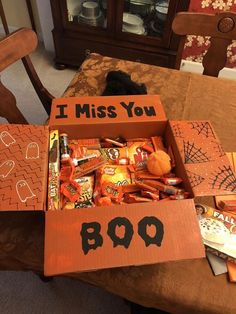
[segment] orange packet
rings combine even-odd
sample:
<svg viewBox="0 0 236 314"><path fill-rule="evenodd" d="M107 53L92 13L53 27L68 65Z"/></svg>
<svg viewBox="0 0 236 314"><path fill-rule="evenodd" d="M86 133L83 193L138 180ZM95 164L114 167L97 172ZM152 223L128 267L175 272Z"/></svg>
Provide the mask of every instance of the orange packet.
<svg viewBox="0 0 236 314"><path fill-rule="evenodd" d="M123 194L122 190L122 186L118 186L115 184L111 182L103 182L102 187L102 195L110 197L110 199L115 201L119 203L121 201Z"/></svg>
<svg viewBox="0 0 236 314"><path fill-rule="evenodd" d="M86 147L88 149L97 149L101 148L100 140L97 138L91 138L89 139L78 139L70 140L69 142L70 144L74 144L82 147Z"/></svg>
<svg viewBox="0 0 236 314"><path fill-rule="evenodd" d="M76 179L90 173L91 172L103 166L106 162L106 161L103 156L98 156L100 157L97 157L90 159L86 162L76 167L73 174L73 178Z"/></svg>

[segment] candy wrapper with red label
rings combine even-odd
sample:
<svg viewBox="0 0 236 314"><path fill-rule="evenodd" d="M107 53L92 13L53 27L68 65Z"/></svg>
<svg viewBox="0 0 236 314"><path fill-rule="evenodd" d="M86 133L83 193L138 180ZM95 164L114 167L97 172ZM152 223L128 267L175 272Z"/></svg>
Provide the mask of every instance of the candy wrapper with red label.
<svg viewBox="0 0 236 314"><path fill-rule="evenodd" d="M129 141L127 144L128 150L128 155L130 162L130 164L134 164L136 169L137 170L141 170L146 169L147 161L149 154L149 152L147 152L147 148L143 150L143 146L150 146L150 150L151 148L153 151L153 146L151 142L152 141L137 142L133 142Z"/></svg>
<svg viewBox="0 0 236 314"><path fill-rule="evenodd" d="M74 202L80 197L81 189L80 185L74 181L69 181L71 182L66 182L61 185L61 192L69 201Z"/></svg>
<svg viewBox="0 0 236 314"><path fill-rule="evenodd" d="M75 208L81 208L90 207L94 206L92 201L93 195L94 177L95 176L83 176L85 177L81 177L75 180L80 186L81 189L79 198L75 201Z"/></svg>

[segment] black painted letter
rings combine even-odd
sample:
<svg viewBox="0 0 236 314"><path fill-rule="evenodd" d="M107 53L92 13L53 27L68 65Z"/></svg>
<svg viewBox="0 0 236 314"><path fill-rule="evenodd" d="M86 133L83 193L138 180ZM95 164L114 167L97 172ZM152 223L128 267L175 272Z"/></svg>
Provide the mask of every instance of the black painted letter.
<svg viewBox="0 0 236 314"><path fill-rule="evenodd" d="M157 218L153 216L148 216L150 217L144 217L138 224L138 233L143 240L144 240L146 247L150 245L151 244L155 244L160 247L163 239L164 233L164 227L162 222ZM156 232L154 237L150 237L147 233L147 229L146 231L147 226L150 226L153 225L156 227Z"/></svg>
<svg viewBox="0 0 236 314"><path fill-rule="evenodd" d="M132 239L133 233L134 233L132 224L131 223L127 218L123 217L117 217L115 218L109 222L108 226L108 230L107 233L113 242L113 247L115 247L119 245L123 246L127 249L129 246ZM116 232L116 227L119 226L124 226L125 228L125 234L123 238L118 237L115 232Z"/></svg>
<svg viewBox="0 0 236 314"><path fill-rule="evenodd" d="M82 228L80 233L82 238L82 248L84 252L85 256L89 251L91 249L96 250L99 246L101 247L103 243L103 239L101 235L100 234L101 227L99 223L97 222L91 222L89 223L84 223L82 224ZM91 240L95 242L92 244L89 243L89 240L91 241ZM89 228L93 229L90 233L88 230Z"/></svg>
<svg viewBox="0 0 236 314"><path fill-rule="evenodd" d="M121 106L127 110L128 117L133 117L132 111L133 105L134 107L134 102L129 102L128 106L125 102L121 102L121 104L120 102Z"/></svg>
<svg viewBox="0 0 236 314"><path fill-rule="evenodd" d="M59 115L56 115L55 118L58 119L62 118L66 118L69 116L65 114L65 108L67 108L67 104L60 104L55 107L59 108Z"/></svg>

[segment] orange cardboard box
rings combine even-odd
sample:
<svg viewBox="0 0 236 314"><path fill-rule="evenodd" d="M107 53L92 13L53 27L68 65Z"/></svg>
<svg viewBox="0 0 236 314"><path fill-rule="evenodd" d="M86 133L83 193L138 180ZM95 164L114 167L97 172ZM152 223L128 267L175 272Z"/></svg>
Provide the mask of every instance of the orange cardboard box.
<svg viewBox="0 0 236 314"><path fill-rule="evenodd" d="M175 260L201 258L205 256L205 251L201 237L193 200L194 196L232 194L234 188L225 184L225 176L235 178L227 158L209 121L167 121L159 96L142 95L144 96L125 96L62 98L56 99L53 102L49 128L45 126L1 125L0 132L0 194L2 211L37 210L45 214L45 275L51 275L115 267L156 263ZM140 137L163 136L167 148L171 149L176 163L175 174L183 179L183 188L190 193L191 199L120 205L64 210L47 210L47 187L54 185L47 184L49 129L67 133L71 139L122 136L128 139ZM56 161L54 154L52 160Z"/></svg>
<svg viewBox="0 0 236 314"><path fill-rule="evenodd" d="M167 121L159 96L143 95L145 96L123 96L60 98L54 100L50 120L50 127L67 133L71 139L82 138L114 137L121 136L125 138L149 137L159 135L163 136L166 146L172 149L175 159L175 173L184 180L184 187L191 195L191 199L120 205L46 212L45 241L45 274L50 275L132 265L138 265L185 259L201 258L205 256L205 251L201 237L193 199L196 196L224 194L232 194L232 188L224 184L224 178L229 175L234 176L228 160L209 121Z"/></svg>
<svg viewBox="0 0 236 314"><path fill-rule="evenodd" d="M16 211L20 210L29 211L35 210L46 211L47 180L48 143L49 128L46 126L22 125L0 125L0 211Z"/></svg>

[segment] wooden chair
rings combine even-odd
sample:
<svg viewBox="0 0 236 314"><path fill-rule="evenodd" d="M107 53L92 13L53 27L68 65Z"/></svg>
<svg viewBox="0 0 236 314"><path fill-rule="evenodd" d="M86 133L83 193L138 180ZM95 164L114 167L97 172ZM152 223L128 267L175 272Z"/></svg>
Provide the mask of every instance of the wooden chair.
<svg viewBox="0 0 236 314"><path fill-rule="evenodd" d="M21 59L33 86L47 113L50 114L51 104L53 97L45 88L39 78L29 56L36 48L38 42L36 34L32 29L22 28L7 36L2 40L0 42L0 72L2 71L12 64ZM14 95L0 82L0 116L6 118L9 123L16 123L27 124L26 120L18 108L16 104L16 99ZM20 76L19 78L19 85L20 83Z"/></svg>
<svg viewBox="0 0 236 314"><path fill-rule="evenodd" d="M182 36L181 41L179 47L178 55L176 64L176 68L180 68L181 59L182 53L184 46L186 35L190 35L211 36L210 40L211 44L206 54L204 55L202 65L203 63L204 70L203 74L211 76L218 77L219 71L225 66L227 59L227 47L231 44L232 40L236 39L236 13L230 12L224 12L213 14L208 14L188 12L179 12L175 17L172 24L172 29L175 34Z"/></svg>

